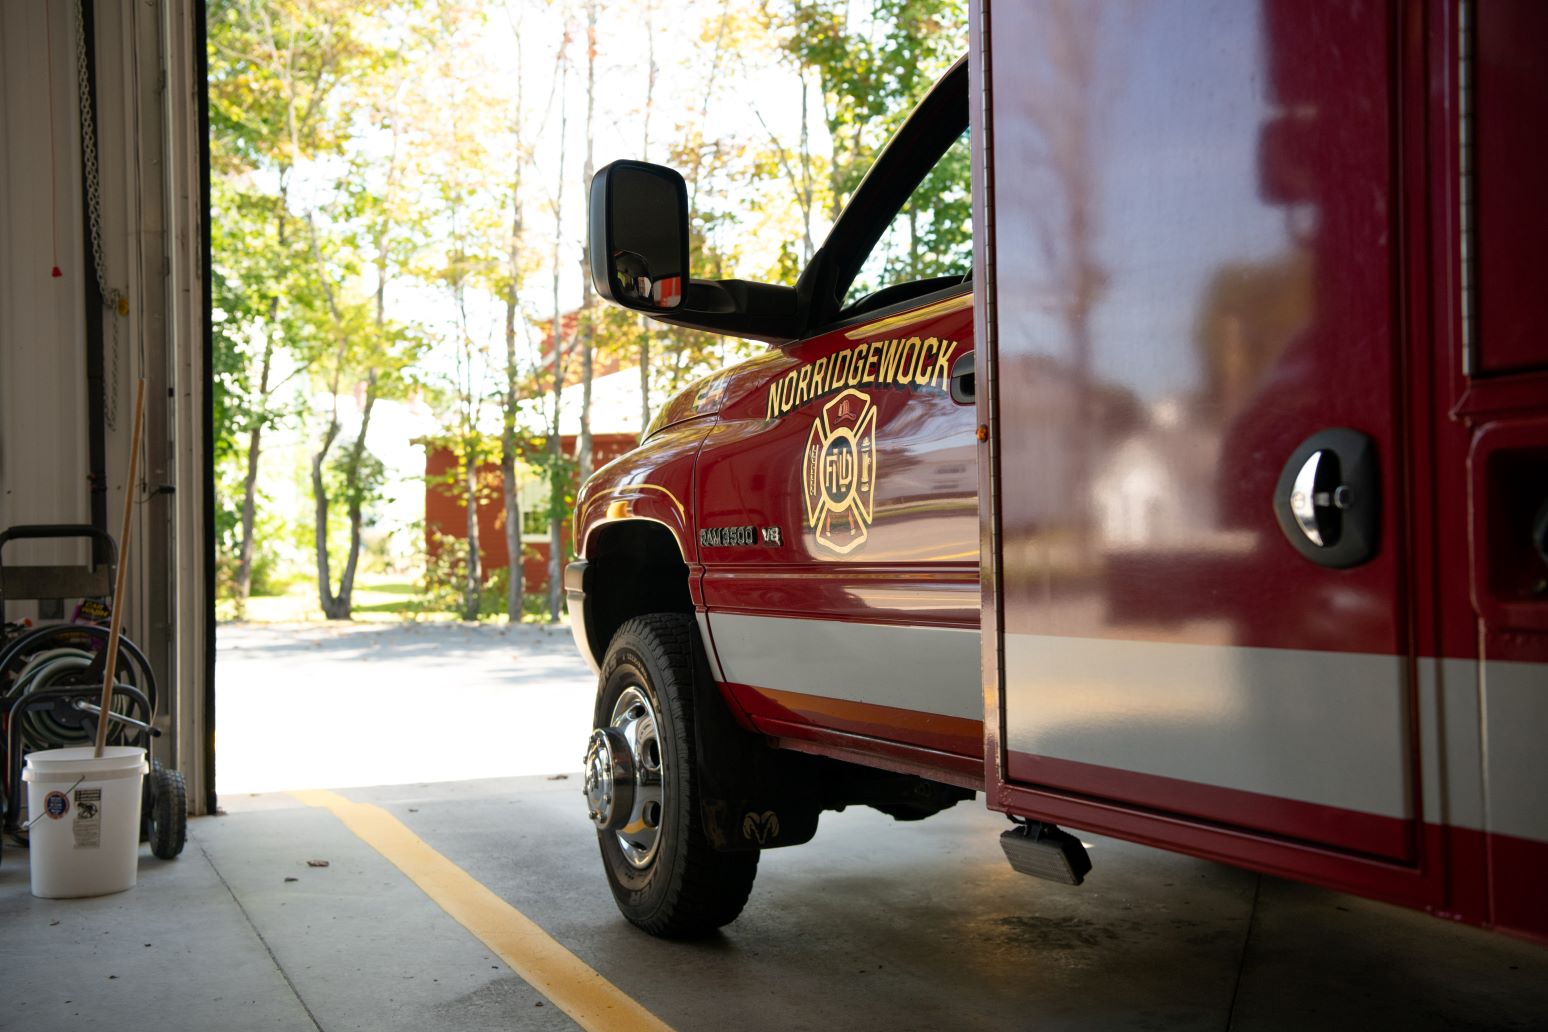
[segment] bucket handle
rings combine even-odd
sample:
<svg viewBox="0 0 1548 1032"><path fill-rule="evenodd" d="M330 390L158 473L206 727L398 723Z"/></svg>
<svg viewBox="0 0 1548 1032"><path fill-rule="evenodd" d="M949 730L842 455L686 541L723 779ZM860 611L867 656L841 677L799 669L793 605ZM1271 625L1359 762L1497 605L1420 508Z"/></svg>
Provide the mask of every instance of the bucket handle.
<svg viewBox="0 0 1548 1032"><path fill-rule="evenodd" d="M19 830L23 832L29 831L31 826L46 814L40 813L31 817ZM82 775L76 782L71 785L69 789L64 791L67 796L84 781L86 776Z"/></svg>

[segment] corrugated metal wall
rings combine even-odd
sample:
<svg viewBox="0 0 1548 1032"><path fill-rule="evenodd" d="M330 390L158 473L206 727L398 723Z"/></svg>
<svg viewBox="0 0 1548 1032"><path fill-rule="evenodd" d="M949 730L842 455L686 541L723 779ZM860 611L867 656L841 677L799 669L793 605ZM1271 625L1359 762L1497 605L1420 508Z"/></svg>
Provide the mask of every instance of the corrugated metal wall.
<svg viewBox="0 0 1548 1032"><path fill-rule="evenodd" d="M89 518L85 347L83 234L73 15L68 3L0 4L0 76L0 139L0 325L0 527L36 522L87 522ZM52 562L78 561L75 547L35 545L18 549L19 557ZM51 275L56 262L63 275Z"/></svg>
<svg viewBox="0 0 1548 1032"><path fill-rule="evenodd" d="M100 306L84 201L75 0L0 4L0 406L0 527L37 522L90 522L92 427L99 431L105 471L98 508L116 537L122 512L135 381L147 380L145 430L125 606L125 630L148 654L162 687L164 736L156 750L188 775L191 806L208 799L206 743L209 737L204 519L203 204L200 192L202 64L198 59L202 10L193 0L156 0L150 3L83 2L95 96L104 285L124 297L123 308ZM85 561L84 548L34 545L6 550L6 562ZM101 403L88 387L88 332L101 319Z"/></svg>

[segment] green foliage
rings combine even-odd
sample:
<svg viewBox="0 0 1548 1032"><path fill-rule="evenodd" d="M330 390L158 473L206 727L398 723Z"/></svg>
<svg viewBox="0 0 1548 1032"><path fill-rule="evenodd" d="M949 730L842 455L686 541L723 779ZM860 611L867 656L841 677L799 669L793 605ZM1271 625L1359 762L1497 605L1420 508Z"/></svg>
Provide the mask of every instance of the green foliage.
<svg viewBox="0 0 1548 1032"><path fill-rule="evenodd" d="M385 466L377 456L362 447L355 459L355 442L351 442L336 450L327 467L326 477L330 490L330 498L344 506L358 506L364 514L364 526L371 526L375 522L372 507L379 503L391 500L385 495L388 482Z"/></svg>
<svg viewBox="0 0 1548 1032"><path fill-rule="evenodd" d="M589 55L596 54L595 125L649 128L650 156L682 169L693 195L692 268L698 277L750 276L790 284L882 145L932 83L966 47L964 0L879 0L868 7L842 0L689 0L654 22L662 81L652 101L644 97L643 37L653 19L603 19L601 39L586 39L578 5L515 0L487 9L468 0L209 0L209 41L217 514L224 592L232 589L245 507L254 520L252 590L268 589L314 555L309 457L322 452L323 550L337 564L364 547L349 515L371 527L394 494L378 436L356 449L357 416L375 402L403 401L433 413L437 432L460 460L499 461L501 426L515 432L521 459L552 487L539 515L568 522L576 491L574 458L552 456L544 442L554 390L542 325L580 299L550 294L551 275L569 292L584 230L584 189L574 139L582 108L571 96L562 225L555 225L561 94L542 80L552 59L553 80L579 84ZM672 395L708 371L761 351L762 345L664 326L596 304L569 330L590 336L599 369L649 350L652 401ZM965 153L934 171L906 210L899 244L881 253L876 284L953 272L969 243ZM793 96L761 99L737 84L759 62L765 70L783 65ZM800 139L778 139L756 106L797 100L804 111ZM450 548L425 575L460 607L459 548ZM510 32L512 64L552 48L518 85L489 38ZM497 502L498 485L482 474L474 492L482 502ZM460 498L466 491L459 468L439 487ZM729 129L713 116L733 109L750 112ZM261 471L249 484L249 452L256 439ZM491 577L484 591L499 601L502 587Z"/></svg>
<svg viewBox="0 0 1548 1032"><path fill-rule="evenodd" d="M524 460L540 473L549 486L549 497L544 511L546 520L567 521L573 510L577 488L577 475L578 469L575 459L569 454L554 456L552 452L545 449L528 454Z"/></svg>
<svg viewBox="0 0 1548 1032"><path fill-rule="evenodd" d="M424 575L419 587L421 598L413 602L396 604L390 611L409 613L448 613L461 616L463 609L463 595L466 573L466 541L452 535L435 534L435 545L424 549ZM489 619L506 616L509 567L501 567L484 577L479 600L479 619ZM543 622L546 618L546 595L527 593L523 597L523 611L519 619L526 622ZM378 606L374 611L388 611Z"/></svg>
<svg viewBox="0 0 1548 1032"><path fill-rule="evenodd" d="M306 406L295 390L306 374L321 375L337 388L357 370L380 368L378 394L395 388L403 333L370 317L370 307L349 297L343 283L360 273L359 231L340 221L350 209L295 183L299 169L315 170L346 155L373 92L372 87L398 60L391 29L416 5L379 0L213 0L208 9L213 275L215 454L218 492L217 527L230 575L225 581L228 594L234 587L244 508L254 522L254 581L274 558L256 531L262 495L255 476L264 461L264 432L294 423ZM371 489L350 486L345 502ZM354 470L344 477L353 486Z"/></svg>
<svg viewBox="0 0 1548 1032"><path fill-rule="evenodd" d="M345 147L361 97L356 87L369 75L383 71L395 56L394 40L383 38L389 27L403 20L383 16L409 6L385 0L210 0L207 10L211 133L221 146L212 149L212 171L218 174L254 168L290 167L299 159Z"/></svg>
<svg viewBox="0 0 1548 1032"><path fill-rule="evenodd" d="M463 599L463 588L466 578L466 542L453 534L431 533L432 542L425 549L422 591L427 611L456 613L461 611Z"/></svg>
<svg viewBox="0 0 1548 1032"><path fill-rule="evenodd" d="M971 155L968 135L964 134L934 166L895 217L845 295L849 303L883 286L943 276L962 277L971 267Z"/></svg>
<svg viewBox="0 0 1548 1032"><path fill-rule="evenodd" d="M781 37L784 50L798 67L816 74L823 100L823 119L833 142L829 201L834 215L850 196L879 150L946 68L967 50L967 20L964 0L876 0L867 17L858 16L849 0L792 0L766 8L771 26Z"/></svg>
<svg viewBox="0 0 1548 1032"><path fill-rule="evenodd" d="M251 574L250 595L257 596L276 594L283 590L280 558L276 550L266 546L260 536L255 547ZM223 548L218 549L216 565L217 599L235 599L234 582L237 554L235 548Z"/></svg>

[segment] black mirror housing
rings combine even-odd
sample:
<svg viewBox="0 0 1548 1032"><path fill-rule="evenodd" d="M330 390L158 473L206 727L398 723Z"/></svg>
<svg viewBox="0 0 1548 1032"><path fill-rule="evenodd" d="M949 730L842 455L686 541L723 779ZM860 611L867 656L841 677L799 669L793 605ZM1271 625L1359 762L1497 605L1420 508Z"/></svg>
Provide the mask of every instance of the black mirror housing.
<svg viewBox="0 0 1548 1032"><path fill-rule="evenodd" d="M689 244L687 190L682 176L670 167L622 159L606 166L593 177L590 190L589 263L594 286L602 297L624 307L653 314L667 314L681 307L688 285Z"/></svg>
<svg viewBox="0 0 1548 1032"><path fill-rule="evenodd" d="M689 279L689 219L686 184L681 175L671 168L639 161L618 160L597 171L590 186L588 246L590 272L596 290L607 301L675 325L780 344L799 337L803 308L796 288L737 280L703 281Z"/></svg>

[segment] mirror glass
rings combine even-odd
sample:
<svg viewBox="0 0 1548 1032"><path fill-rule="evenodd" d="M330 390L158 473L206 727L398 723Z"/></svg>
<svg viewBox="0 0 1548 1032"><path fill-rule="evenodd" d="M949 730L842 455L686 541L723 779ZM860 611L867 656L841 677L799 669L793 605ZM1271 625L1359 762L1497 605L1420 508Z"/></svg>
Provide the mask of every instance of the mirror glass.
<svg viewBox="0 0 1548 1032"><path fill-rule="evenodd" d="M686 245L681 232L686 220L677 183L672 179L645 168L626 166L613 170L609 184L611 194L609 208L611 249L608 266L615 295L621 300L641 308L670 309L681 305L685 271L681 266Z"/></svg>

